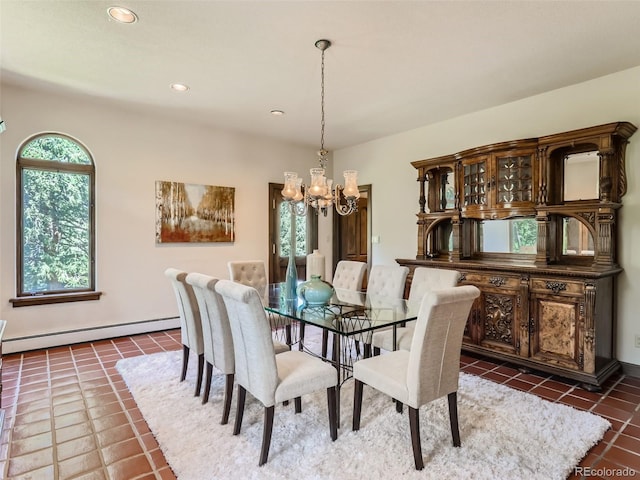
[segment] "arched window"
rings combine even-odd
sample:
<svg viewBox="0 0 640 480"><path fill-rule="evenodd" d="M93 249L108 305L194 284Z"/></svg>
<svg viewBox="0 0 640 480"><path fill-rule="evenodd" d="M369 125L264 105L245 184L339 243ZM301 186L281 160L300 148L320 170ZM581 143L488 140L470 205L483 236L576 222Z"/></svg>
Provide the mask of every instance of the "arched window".
<svg viewBox="0 0 640 480"><path fill-rule="evenodd" d="M11 300L14 306L98 299L101 293L95 291L94 234L94 198L95 170L93 160L88 150L78 141L68 136L56 133L37 134L25 141L18 151L17 164L17 217L18 227L17 250L17 298Z"/></svg>

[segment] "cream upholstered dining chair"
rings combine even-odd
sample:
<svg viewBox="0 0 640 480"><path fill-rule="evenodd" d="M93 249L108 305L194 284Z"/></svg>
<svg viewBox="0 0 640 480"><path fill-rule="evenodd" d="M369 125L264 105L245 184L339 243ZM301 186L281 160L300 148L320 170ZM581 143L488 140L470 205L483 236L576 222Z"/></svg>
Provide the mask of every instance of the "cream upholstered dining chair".
<svg viewBox="0 0 640 480"><path fill-rule="evenodd" d="M417 267L414 271L408 298L408 302L420 302L424 296L431 291L457 286L460 276L460 272L453 270L423 267ZM378 355L381 349L391 351L397 349L402 349L409 350L415 325L415 321L408 323L406 327L396 327L396 344L394 349L393 336L393 330L388 330L373 332L372 339L373 354Z"/></svg>
<svg viewBox="0 0 640 480"><path fill-rule="evenodd" d="M367 286L367 296L373 297L380 296L396 299L402 299L404 295L406 281L409 271L408 267L396 265L374 265L371 269L368 279ZM364 342L364 356L367 357L371 356L371 352L372 332L367 332L356 337L356 340Z"/></svg>
<svg viewBox="0 0 640 480"><path fill-rule="evenodd" d="M333 277L332 284L335 289L354 291L361 291L364 277L368 265L364 262L342 260L337 263ZM323 357L327 357L328 343L328 331L323 328L322 335L322 340L321 353Z"/></svg>
<svg viewBox="0 0 640 480"><path fill-rule="evenodd" d="M214 289L217 279L198 273L189 273L186 278L187 283L191 285L197 300L201 316L204 345L204 353L206 365L205 384L202 404L208 402L214 366L225 375L225 382L224 403L221 424L227 424L230 410L235 369L233 345L229 323L224 302Z"/></svg>
<svg viewBox="0 0 640 480"><path fill-rule="evenodd" d="M256 290L241 284L220 279L214 289L223 297L228 313L234 345L236 372L236 382L238 386L237 409L233 435L240 434L247 391L264 405L263 437L259 465L266 463L270 446L274 415L274 408L277 403L295 399L295 413L301 412L301 396L326 388L328 402L330 435L332 440L337 439L337 414L336 399L337 371L333 366L307 353L295 350L290 350L276 355L262 302Z"/></svg>
<svg viewBox="0 0 640 480"><path fill-rule="evenodd" d="M181 326L181 342L183 346L183 360L180 381L185 381L190 353L192 351L197 355L198 363L195 396L200 394L204 364L204 345L200 314L197 301L192 288L186 281L187 272L182 271L174 268L167 268L164 273L170 280L174 290L178 306Z"/></svg>
<svg viewBox="0 0 640 480"><path fill-rule="evenodd" d="M368 278L367 289L367 294L380 295L395 298L403 298L406 281L409 271L408 267L396 265L374 265L371 270L370 274Z"/></svg>
<svg viewBox="0 0 640 480"><path fill-rule="evenodd" d="M337 263L332 282L333 288L340 289L358 291L362 290L363 279L367 268L367 264L363 262L344 260L342 260Z"/></svg>
<svg viewBox="0 0 640 480"><path fill-rule="evenodd" d="M229 274L232 281L255 288L258 292L260 297L264 299L267 293L268 279L266 272L265 262L261 260L251 260L247 261L229 261L228 266ZM283 316L269 313L268 317L269 321L276 334L284 328L286 345L292 345L291 320Z"/></svg>
<svg viewBox="0 0 640 480"><path fill-rule="evenodd" d="M464 329L471 306L480 293L477 287L468 285L429 292L423 299L419 312L410 350L399 350L355 362L353 372L355 384L353 419L353 431L359 431L362 405L363 385L366 384L393 398L401 404L407 404L409 408L409 419L415 465L416 470L421 470L424 466L422 455L419 424L419 407L446 395L448 399L450 423L454 446L460 446L460 439L457 410L457 394L460 364L460 354Z"/></svg>
<svg viewBox="0 0 640 480"><path fill-rule="evenodd" d="M228 265L229 274L232 281L255 288L258 292L261 298L265 296L268 283L265 264L263 260L250 260L248 261L229 261L227 265Z"/></svg>
<svg viewBox="0 0 640 480"><path fill-rule="evenodd" d="M202 403L207 403L212 381L213 367L222 372L225 376L224 406L221 424L226 424L229 418L235 371L234 346L226 307L222 298L215 290L215 286L218 281L215 277L199 273L189 273L186 278L187 283L191 285L197 300L202 322L202 327L204 342L204 352L206 367L204 393ZM289 350L289 347L273 340L275 352L279 353Z"/></svg>

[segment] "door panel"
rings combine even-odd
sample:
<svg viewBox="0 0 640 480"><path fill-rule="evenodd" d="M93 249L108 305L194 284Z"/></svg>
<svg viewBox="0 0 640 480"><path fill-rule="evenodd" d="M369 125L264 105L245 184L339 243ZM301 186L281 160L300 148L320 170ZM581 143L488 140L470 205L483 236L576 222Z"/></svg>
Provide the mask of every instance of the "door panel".
<svg viewBox="0 0 640 480"><path fill-rule="evenodd" d="M340 238L341 259L354 261L367 262L368 244L367 230L368 202L366 198L361 198L358 202L358 211L348 216L340 217L341 226L341 230L344 234Z"/></svg>
<svg viewBox="0 0 640 480"><path fill-rule="evenodd" d="M334 212L334 220L333 224L334 232L333 270L340 260L347 260L365 262L370 268L371 234L371 213L370 209L371 193L371 185L359 186L361 196L358 202L358 211L350 215L342 216ZM367 283L368 272L364 276L362 289L366 289Z"/></svg>

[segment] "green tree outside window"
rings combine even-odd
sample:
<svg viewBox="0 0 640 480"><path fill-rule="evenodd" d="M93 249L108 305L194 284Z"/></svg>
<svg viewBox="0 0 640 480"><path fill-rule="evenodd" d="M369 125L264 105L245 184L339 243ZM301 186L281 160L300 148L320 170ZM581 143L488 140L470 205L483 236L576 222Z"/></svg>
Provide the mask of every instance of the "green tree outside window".
<svg viewBox="0 0 640 480"><path fill-rule="evenodd" d="M20 149L18 157L18 177L20 196L18 200L18 217L20 222L19 269L19 296L85 291L94 289L93 268L93 234L92 194L94 182L94 166L91 156L85 148L71 138L57 134L44 134L32 138Z"/></svg>

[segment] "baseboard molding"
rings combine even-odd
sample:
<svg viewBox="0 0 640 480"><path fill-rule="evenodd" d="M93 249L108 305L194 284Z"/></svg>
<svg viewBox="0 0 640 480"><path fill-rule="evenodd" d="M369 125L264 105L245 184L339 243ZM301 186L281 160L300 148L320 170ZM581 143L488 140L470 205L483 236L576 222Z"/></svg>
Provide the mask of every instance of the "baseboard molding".
<svg viewBox="0 0 640 480"><path fill-rule="evenodd" d="M181 327L179 317L166 318L99 327L66 331L40 335L29 336L3 340L2 347L3 354L16 353L46 348L68 345L85 342L158 331Z"/></svg>
<svg viewBox="0 0 640 480"><path fill-rule="evenodd" d="M623 372L627 375L633 377L640 378L640 365L622 362L620 362L622 367Z"/></svg>

